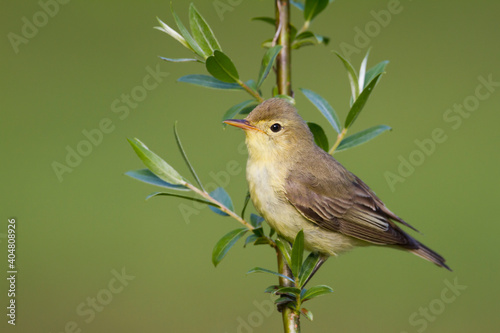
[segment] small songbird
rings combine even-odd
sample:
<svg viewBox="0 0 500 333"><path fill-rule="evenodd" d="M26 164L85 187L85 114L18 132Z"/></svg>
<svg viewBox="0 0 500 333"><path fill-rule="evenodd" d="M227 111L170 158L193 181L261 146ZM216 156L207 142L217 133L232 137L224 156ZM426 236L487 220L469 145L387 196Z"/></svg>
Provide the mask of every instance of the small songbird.
<svg viewBox="0 0 500 333"><path fill-rule="evenodd" d="M439 266L449 269L444 258L403 231L395 222L417 230L389 210L368 186L356 176L347 170L334 158L315 144L313 136L306 123L293 106L283 99L274 98L265 101L254 109L245 119L231 119L223 122L245 130L248 153L247 172L246 176L252 201L256 209L277 233L292 242L299 231L303 229L305 248L310 251L317 251L325 257L337 255L356 246L375 245L385 245L409 251Z"/></svg>

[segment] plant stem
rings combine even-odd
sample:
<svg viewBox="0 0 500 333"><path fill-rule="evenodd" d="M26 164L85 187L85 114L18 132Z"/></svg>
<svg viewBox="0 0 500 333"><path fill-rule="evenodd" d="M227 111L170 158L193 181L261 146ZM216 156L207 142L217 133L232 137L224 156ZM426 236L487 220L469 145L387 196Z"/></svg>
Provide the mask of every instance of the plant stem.
<svg viewBox="0 0 500 333"><path fill-rule="evenodd" d="M253 97L260 103L262 103L264 100L258 93L252 89L242 81L241 80L237 80L237 83Z"/></svg>
<svg viewBox="0 0 500 333"><path fill-rule="evenodd" d="M251 224L247 222L235 213L229 209L224 205L215 199L211 197L208 193L199 189L195 186L189 183L185 182L183 185L187 187L196 193L208 200L214 203L218 206L220 210L229 215L241 223L250 230L256 229L251 225Z"/></svg>
<svg viewBox="0 0 500 333"><path fill-rule="evenodd" d="M332 155L334 155L333 154L340 144L345 136L347 132L347 128L344 128L338 135L336 141L330 150L329 149L329 154Z"/></svg>
<svg viewBox="0 0 500 333"><path fill-rule="evenodd" d="M291 54L290 31L290 5L289 0L276 0L276 30L281 29L278 37L277 44L282 46L282 49L278 55L276 61L278 94L287 95L292 97L291 80Z"/></svg>
<svg viewBox="0 0 500 333"><path fill-rule="evenodd" d="M278 94L292 96L291 81L291 52L290 29L290 5L289 0L276 0L276 33L280 32L277 39L277 44L283 46L277 57L276 63L276 67ZM286 306L282 310L282 315L284 330L285 333L296 333L300 332L300 316L298 312ZM288 267L284 258L278 249L276 249L279 273L293 279L293 275ZM292 282L284 278L279 278L279 286L295 286Z"/></svg>

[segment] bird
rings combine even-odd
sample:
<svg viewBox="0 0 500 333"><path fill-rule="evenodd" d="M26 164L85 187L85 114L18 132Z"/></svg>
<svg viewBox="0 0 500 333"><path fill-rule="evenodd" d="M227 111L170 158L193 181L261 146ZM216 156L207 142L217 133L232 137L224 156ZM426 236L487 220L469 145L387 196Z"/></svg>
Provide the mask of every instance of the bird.
<svg viewBox="0 0 500 333"><path fill-rule="evenodd" d="M227 119L223 123L243 129L246 135L245 140L248 152L246 175L250 196L255 209L279 235L292 242L301 229L304 234L304 246L306 250L319 253L323 259L316 269L331 256L336 256L357 247L372 245L389 247L408 251L437 265L451 271L443 257L418 241L402 229L400 225L418 231L391 211L363 181L344 167L332 156L316 145L312 134L307 124L299 114L294 106L284 99L278 98L271 98L258 105L243 119Z"/></svg>

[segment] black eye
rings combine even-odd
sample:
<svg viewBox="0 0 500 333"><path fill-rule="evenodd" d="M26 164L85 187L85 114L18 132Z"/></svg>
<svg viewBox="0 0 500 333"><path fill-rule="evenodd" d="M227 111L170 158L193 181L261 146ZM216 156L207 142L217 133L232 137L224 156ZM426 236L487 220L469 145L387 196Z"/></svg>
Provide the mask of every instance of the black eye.
<svg viewBox="0 0 500 333"><path fill-rule="evenodd" d="M280 131L282 128L282 126L278 123L274 123L276 124L271 125L270 129L274 132L275 132L275 133Z"/></svg>

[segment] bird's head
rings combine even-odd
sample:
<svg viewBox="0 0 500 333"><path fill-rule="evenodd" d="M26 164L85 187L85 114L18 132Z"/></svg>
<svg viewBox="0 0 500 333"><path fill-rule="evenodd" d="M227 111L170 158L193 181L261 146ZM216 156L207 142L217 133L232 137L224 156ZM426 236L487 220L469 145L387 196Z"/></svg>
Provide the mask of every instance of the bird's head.
<svg viewBox="0 0 500 333"><path fill-rule="evenodd" d="M244 119L230 119L223 122L227 124L244 129L246 134L246 143L249 151L250 157L260 159L262 158L274 160L280 156L291 156L303 149L307 149L314 145L314 141L313 136L305 122L297 112L294 106L282 99L277 98L273 98L263 102L259 105Z"/></svg>

